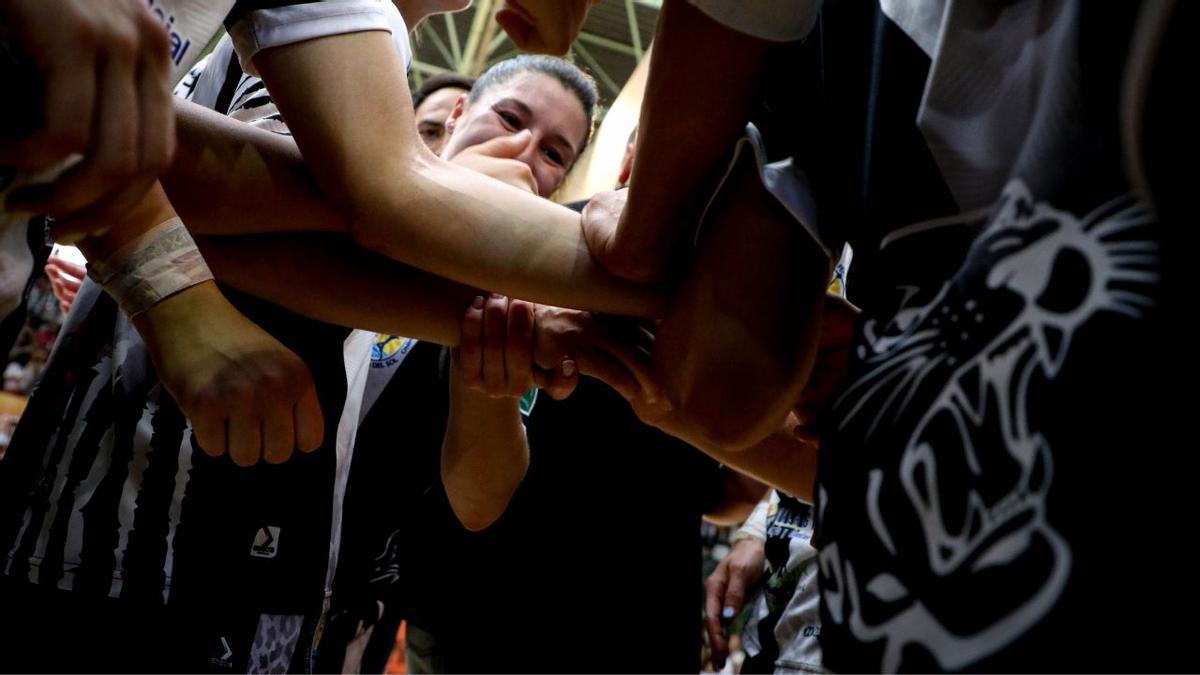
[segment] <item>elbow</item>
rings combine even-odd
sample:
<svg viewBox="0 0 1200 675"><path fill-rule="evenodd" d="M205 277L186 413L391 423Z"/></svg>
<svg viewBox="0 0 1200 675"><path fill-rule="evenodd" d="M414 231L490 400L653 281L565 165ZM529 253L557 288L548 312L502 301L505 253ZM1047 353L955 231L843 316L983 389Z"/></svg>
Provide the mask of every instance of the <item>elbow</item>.
<svg viewBox="0 0 1200 675"><path fill-rule="evenodd" d="M456 515L461 525L467 530L473 532L479 532L485 530L498 520L502 512L489 513L477 512L464 512L456 511Z"/></svg>
<svg viewBox="0 0 1200 675"><path fill-rule="evenodd" d="M469 503L456 502L452 497L450 501L451 507L457 519L464 529L473 532L479 532L485 530L494 524L503 514L507 508L510 499L491 504Z"/></svg>
<svg viewBox="0 0 1200 675"><path fill-rule="evenodd" d="M709 387L672 398L672 403L682 424L705 447L717 449L723 452L741 452L753 447L771 434L787 416L790 407L785 397L775 401L732 396L728 393L731 389L720 387Z"/></svg>

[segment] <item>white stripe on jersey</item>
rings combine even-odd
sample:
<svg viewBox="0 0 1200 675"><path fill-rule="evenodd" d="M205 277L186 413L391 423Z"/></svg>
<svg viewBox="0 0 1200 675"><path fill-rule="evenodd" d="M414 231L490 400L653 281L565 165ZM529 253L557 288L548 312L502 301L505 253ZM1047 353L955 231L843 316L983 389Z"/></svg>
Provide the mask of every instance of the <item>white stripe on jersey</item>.
<svg viewBox="0 0 1200 675"><path fill-rule="evenodd" d="M58 505L68 478L69 468L74 458L74 453L86 425L79 423L80 419L66 421L65 427L71 429L71 433L67 440L67 445L57 467L46 467L47 472L53 471L56 481L49 500L47 512L44 517L34 553L30 557L30 569L29 578L31 582L37 582L36 573L41 560L45 555L49 537L49 530L57 519ZM109 378L104 376L111 366L111 356L104 356L96 368L97 374L83 395L84 405L79 406L79 415L86 415L89 402L94 401L103 387L110 386ZM16 540L13 554L18 550L28 528L31 524L32 510L27 510L22 528ZM63 427L61 425L47 451L47 462L50 458L50 451L57 443L58 435ZM68 401L67 410L71 407L75 400L74 396ZM64 556L64 561L69 561L73 559ZM60 583L60 588L70 588ZM74 508L78 508L77 501Z"/></svg>
<svg viewBox="0 0 1200 675"><path fill-rule="evenodd" d="M142 478L149 462L149 453L153 436L152 421L158 410L157 396L147 395L147 402L134 434L131 460L125 481L122 485L118 516L118 540L115 550L115 560L112 583L109 593L110 597L118 597L122 590L124 559L135 517L138 497L143 482ZM161 391L161 383L154 386Z"/></svg>
<svg viewBox="0 0 1200 675"><path fill-rule="evenodd" d="M183 499L192 467L192 431L190 421L187 421L182 436L179 452L179 458L175 478L174 491L169 511L169 518L168 531L166 538L166 554L164 564L165 582L164 580L163 598L164 604L169 600L174 558L174 541L179 523Z"/></svg>

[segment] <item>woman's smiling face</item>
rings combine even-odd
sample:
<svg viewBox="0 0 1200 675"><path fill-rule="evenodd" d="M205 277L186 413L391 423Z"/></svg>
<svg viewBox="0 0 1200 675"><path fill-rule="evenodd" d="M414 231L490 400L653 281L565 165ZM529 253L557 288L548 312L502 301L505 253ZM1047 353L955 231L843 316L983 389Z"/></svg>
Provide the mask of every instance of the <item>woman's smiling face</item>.
<svg viewBox="0 0 1200 675"><path fill-rule="evenodd" d="M516 159L528 165L534 176L540 196L547 197L559 187L587 139L589 125L583 105L573 93L551 76L532 70L517 74L507 81L492 86L473 102L468 102L465 96L460 99L447 125L451 135L442 154L444 159L450 159L463 150L503 135L510 135L528 128L532 135L532 141Z"/></svg>

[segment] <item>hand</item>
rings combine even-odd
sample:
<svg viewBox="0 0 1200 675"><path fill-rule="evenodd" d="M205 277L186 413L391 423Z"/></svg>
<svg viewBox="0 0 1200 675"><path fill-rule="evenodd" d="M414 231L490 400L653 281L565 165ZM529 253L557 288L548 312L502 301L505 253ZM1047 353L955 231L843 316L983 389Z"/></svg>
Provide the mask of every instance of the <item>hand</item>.
<svg viewBox="0 0 1200 675"><path fill-rule="evenodd" d="M528 164L517 159L533 141L532 133L526 129L517 133L496 137L483 143L465 148L453 157L450 161L515 187L537 195L538 187L532 171Z"/></svg>
<svg viewBox="0 0 1200 675"><path fill-rule="evenodd" d="M656 255L651 247L641 246L634 248L623 246L617 235L622 226L629 190L623 189L597 193L583 209L581 224L585 240L594 259L612 274L632 281L643 282L659 282L665 280L666 259Z"/></svg>
<svg viewBox="0 0 1200 675"><path fill-rule="evenodd" d="M135 318L134 324L146 342L162 383L191 422L199 447L213 458L227 453L238 466L253 466L261 458L274 465L287 461L296 448L307 453L320 447L324 436L324 422L312 377L303 361L238 311L220 293L213 282L206 282L171 296Z"/></svg>
<svg viewBox="0 0 1200 675"><path fill-rule="evenodd" d="M521 398L534 384L532 363L533 341L533 305L520 300L510 300L503 296L493 295L485 299L478 295L465 313L459 347L452 350L453 371L467 387L493 398Z"/></svg>
<svg viewBox="0 0 1200 675"><path fill-rule="evenodd" d="M761 540L749 538L737 541L727 556L722 559L704 584L706 596L705 605L705 628L711 650L711 662L716 669L722 668L729 651L726 627L743 609L748 591L757 585L765 571L765 543Z"/></svg>
<svg viewBox="0 0 1200 675"><path fill-rule="evenodd" d="M82 283L82 279L86 276L86 270L84 266L74 263L56 255L52 255L45 266L45 272L50 280L53 294L59 302L61 310L64 315L68 314Z"/></svg>
<svg viewBox="0 0 1200 675"><path fill-rule="evenodd" d="M580 32L591 6L600 0L506 0L496 14L496 21L519 49L530 52L560 55L565 54Z"/></svg>
<svg viewBox="0 0 1200 675"><path fill-rule="evenodd" d="M118 211L136 201L169 162L174 150L174 112L170 95L169 43L165 30L143 0L56 0L6 0L0 3L0 22L11 26L22 48L29 54L44 80L43 125L30 136L0 150L0 160L31 174L51 169L76 153L85 158L49 185L29 186L8 197L8 209L63 216L95 207Z"/></svg>
<svg viewBox="0 0 1200 675"><path fill-rule="evenodd" d="M820 434L819 415L838 388L848 369L858 315L862 312L843 297L832 293L826 293L816 359L813 370L793 409L793 413L799 423L793 431L797 438L813 443L818 443Z"/></svg>
<svg viewBox="0 0 1200 675"><path fill-rule="evenodd" d="M606 383L628 400L641 399L660 404L665 402L654 376L652 362L653 334L635 321L610 317L598 317L589 312L538 305L535 310L534 360L540 370L534 374L539 386L554 398L565 398L574 390L580 373L592 376Z"/></svg>

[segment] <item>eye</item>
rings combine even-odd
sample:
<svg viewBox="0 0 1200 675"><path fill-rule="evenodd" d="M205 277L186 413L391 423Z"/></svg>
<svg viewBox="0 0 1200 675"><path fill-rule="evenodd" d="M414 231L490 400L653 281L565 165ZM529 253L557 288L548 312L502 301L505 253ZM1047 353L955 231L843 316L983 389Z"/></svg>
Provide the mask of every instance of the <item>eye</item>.
<svg viewBox="0 0 1200 675"><path fill-rule="evenodd" d="M436 140L440 138L444 132L444 126L440 125L420 125L418 129L420 135L423 139Z"/></svg>
<svg viewBox="0 0 1200 675"><path fill-rule="evenodd" d="M519 130L523 128L522 120L516 114L509 111L497 108L495 111L502 121L505 126L513 130Z"/></svg>
<svg viewBox="0 0 1200 675"><path fill-rule="evenodd" d="M542 153L553 163L560 166L565 166L565 161L562 155L558 150L551 148L547 148Z"/></svg>

